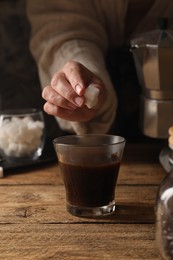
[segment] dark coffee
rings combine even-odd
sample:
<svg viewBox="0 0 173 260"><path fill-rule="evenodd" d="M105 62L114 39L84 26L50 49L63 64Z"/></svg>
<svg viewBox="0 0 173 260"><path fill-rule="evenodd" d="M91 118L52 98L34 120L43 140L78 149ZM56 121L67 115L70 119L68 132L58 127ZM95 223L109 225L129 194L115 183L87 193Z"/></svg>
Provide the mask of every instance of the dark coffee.
<svg viewBox="0 0 173 260"><path fill-rule="evenodd" d="M106 163L102 165L89 165L85 166L81 165L75 165L59 162L61 172L64 183L66 190L66 194L67 202L72 205L87 207L97 207L107 205L114 200L115 185L116 185L120 164L121 163L116 160L113 162Z"/></svg>

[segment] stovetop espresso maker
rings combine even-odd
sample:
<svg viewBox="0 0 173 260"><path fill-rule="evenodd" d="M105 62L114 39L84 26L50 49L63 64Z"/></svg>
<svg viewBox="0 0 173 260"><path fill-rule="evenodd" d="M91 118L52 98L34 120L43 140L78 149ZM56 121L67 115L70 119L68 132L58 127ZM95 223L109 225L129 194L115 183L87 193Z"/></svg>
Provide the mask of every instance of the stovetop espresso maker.
<svg viewBox="0 0 173 260"><path fill-rule="evenodd" d="M155 138L159 138L163 139L168 137L168 129L173 123L173 34L169 31L167 18L159 18L159 29L142 34L135 38L131 42L131 47L138 77L139 82L142 90L141 99L140 124L140 127L144 135Z"/></svg>

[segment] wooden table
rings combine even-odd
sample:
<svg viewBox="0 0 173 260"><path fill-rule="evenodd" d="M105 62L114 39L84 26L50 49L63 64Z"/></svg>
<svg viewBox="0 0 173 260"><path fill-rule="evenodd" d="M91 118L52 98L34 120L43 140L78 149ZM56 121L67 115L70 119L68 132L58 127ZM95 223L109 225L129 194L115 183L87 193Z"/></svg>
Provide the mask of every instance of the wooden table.
<svg viewBox="0 0 173 260"><path fill-rule="evenodd" d="M123 161L120 170L116 194L117 211L113 216L100 219L88 219L75 217L66 212L64 187L59 172L58 163L53 163L37 168L28 169L14 173L13 171L4 178L0 179L0 259L20 260L31 259L66 259L70 260L87 259L111 259L122 260L131 259L146 260L159 259L159 255L155 241L155 218L154 209L157 190L160 183L166 174L158 160L158 156L162 146L157 144L127 144L124 153Z"/></svg>

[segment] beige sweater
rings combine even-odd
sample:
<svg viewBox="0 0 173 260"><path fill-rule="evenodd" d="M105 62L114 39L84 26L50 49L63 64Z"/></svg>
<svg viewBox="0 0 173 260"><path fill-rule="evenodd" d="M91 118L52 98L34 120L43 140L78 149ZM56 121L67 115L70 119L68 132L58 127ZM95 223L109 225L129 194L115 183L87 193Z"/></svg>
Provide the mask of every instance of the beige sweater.
<svg viewBox="0 0 173 260"><path fill-rule="evenodd" d="M32 25L31 51L38 65L40 80L43 87L49 84L52 76L56 71L60 70L69 59L77 61L81 63L101 78L108 90L108 96L103 106L97 114L95 118L88 122L84 123L73 122L57 118L57 120L61 128L80 134L85 133L104 133L108 131L116 115L117 101L116 94L105 66L104 59L109 46L119 46L123 44L126 38L125 31L125 27L128 26L126 19L128 8L129 0L72 0L28 0L27 7L28 16ZM133 31L132 38L134 34L156 29L156 21L159 16L173 17L173 1L169 0L156 0L153 5L143 19L137 24ZM141 1L130 0L135 3L141 4Z"/></svg>

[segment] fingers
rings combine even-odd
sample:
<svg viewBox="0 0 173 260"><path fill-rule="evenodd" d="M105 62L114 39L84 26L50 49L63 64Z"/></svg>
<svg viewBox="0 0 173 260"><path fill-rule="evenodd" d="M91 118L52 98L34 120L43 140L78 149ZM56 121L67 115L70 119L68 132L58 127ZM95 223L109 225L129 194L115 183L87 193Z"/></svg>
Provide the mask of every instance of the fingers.
<svg viewBox="0 0 173 260"><path fill-rule="evenodd" d="M62 70L54 74L52 78L50 86L45 87L42 93L42 97L46 100L44 107L45 112L52 115L68 120L82 122L92 119L95 115L97 110L102 106L105 101L106 95L105 87L99 78L81 64L73 61L71 61L66 63ZM86 103L86 99L85 90L91 83L97 88L99 89L98 100L97 104L94 104L94 107L87 107L85 103Z"/></svg>
<svg viewBox="0 0 173 260"><path fill-rule="evenodd" d="M57 106L67 109L76 109L76 105L75 105L64 98L58 93L50 86L46 86L48 87L45 87L42 93L42 97L48 102L55 105L56 106Z"/></svg>
<svg viewBox="0 0 173 260"><path fill-rule="evenodd" d="M84 105L84 97L80 97L73 89L70 84L67 80L65 74L61 72L57 75L56 76L56 85L50 86L45 87L42 93L42 97L47 101L58 106L65 108L72 108L80 107Z"/></svg>
<svg viewBox="0 0 173 260"><path fill-rule="evenodd" d="M79 108L75 110L71 110L62 108L48 102L47 101L44 105L44 110L47 114L57 116L55 117L63 118L61 119L72 121L85 122L91 119L92 119L96 112L95 111L97 110L93 110L86 108L88 107Z"/></svg>
<svg viewBox="0 0 173 260"><path fill-rule="evenodd" d="M78 95L74 89L71 84L68 80L68 75L63 72L60 72L56 74L53 76L52 82L51 80L51 85L55 92L57 93L65 99L75 105L79 107L81 107L84 103L84 98ZM80 93L81 95L81 92Z"/></svg>
<svg viewBox="0 0 173 260"><path fill-rule="evenodd" d="M81 96L82 94L83 96L87 83L87 76L88 72L87 68L86 68L81 64L77 63L73 61L69 61L65 66L64 69L65 73L66 71L67 79L76 93Z"/></svg>
<svg viewBox="0 0 173 260"><path fill-rule="evenodd" d="M91 72L85 67L81 64L74 61L70 61L66 63L61 72L62 72L61 77L64 73L66 79L71 86L75 93L80 96L84 96L83 95L88 84L91 79ZM52 79L51 84L52 86L56 86L58 83L60 79L60 75L59 73L55 73Z"/></svg>

